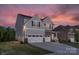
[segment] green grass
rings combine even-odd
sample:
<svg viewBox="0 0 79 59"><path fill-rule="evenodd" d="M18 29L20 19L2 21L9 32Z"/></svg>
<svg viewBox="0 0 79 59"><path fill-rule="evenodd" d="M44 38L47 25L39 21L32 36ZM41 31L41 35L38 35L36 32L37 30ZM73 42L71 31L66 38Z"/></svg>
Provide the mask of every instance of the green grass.
<svg viewBox="0 0 79 59"><path fill-rule="evenodd" d="M28 44L20 44L20 43L16 41L12 41L10 42L0 42L0 54L3 55L1 54L6 55L41 55L46 54L51 52L44 50L40 48L34 47Z"/></svg>

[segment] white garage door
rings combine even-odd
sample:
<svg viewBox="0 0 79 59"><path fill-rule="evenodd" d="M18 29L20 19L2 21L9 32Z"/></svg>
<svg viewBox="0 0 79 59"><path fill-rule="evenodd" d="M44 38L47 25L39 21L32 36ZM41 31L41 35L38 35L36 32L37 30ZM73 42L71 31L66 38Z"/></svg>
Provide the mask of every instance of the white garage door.
<svg viewBox="0 0 79 59"><path fill-rule="evenodd" d="M50 37L45 37L45 42L51 42L51 41Z"/></svg>
<svg viewBox="0 0 79 59"><path fill-rule="evenodd" d="M71 43L72 42L76 42L74 40L74 38L70 38Z"/></svg>
<svg viewBox="0 0 79 59"><path fill-rule="evenodd" d="M43 42L43 37L28 37L28 43L34 43L39 42Z"/></svg>

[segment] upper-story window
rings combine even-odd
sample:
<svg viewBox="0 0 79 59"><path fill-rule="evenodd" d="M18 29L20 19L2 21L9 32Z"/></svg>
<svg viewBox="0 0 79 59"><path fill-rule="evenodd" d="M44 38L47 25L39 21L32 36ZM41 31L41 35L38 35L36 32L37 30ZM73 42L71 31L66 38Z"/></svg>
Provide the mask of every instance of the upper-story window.
<svg viewBox="0 0 79 59"><path fill-rule="evenodd" d="M24 19L24 23L26 23L26 19Z"/></svg>
<svg viewBox="0 0 79 59"><path fill-rule="evenodd" d="M43 25L46 27L44 28L49 29L49 24L47 23Z"/></svg>
<svg viewBox="0 0 79 59"><path fill-rule="evenodd" d="M32 26L39 27L40 27L40 22L38 21L32 21Z"/></svg>
<svg viewBox="0 0 79 59"><path fill-rule="evenodd" d="M40 27L40 22L38 22L38 26Z"/></svg>
<svg viewBox="0 0 79 59"><path fill-rule="evenodd" d="M44 25L46 29L52 29L52 24L48 23L45 23Z"/></svg>
<svg viewBox="0 0 79 59"><path fill-rule="evenodd" d="M32 21L32 26L34 26L34 21Z"/></svg>
<svg viewBox="0 0 79 59"><path fill-rule="evenodd" d="M50 24L49 28L52 29L52 25Z"/></svg>

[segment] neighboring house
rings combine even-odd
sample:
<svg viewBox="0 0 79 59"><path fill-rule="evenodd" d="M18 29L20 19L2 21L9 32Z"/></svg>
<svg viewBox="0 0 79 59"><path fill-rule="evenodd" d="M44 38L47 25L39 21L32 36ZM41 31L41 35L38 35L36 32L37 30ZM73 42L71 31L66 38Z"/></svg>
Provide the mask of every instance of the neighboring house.
<svg viewBox="0 0 79 59"><path fill-rule="evenodd" d="M76 40L75 41L76 37L75 37L76 32L79 32L79 25L75 25L75 26L69 26L68 37L70 39L71 42L76 42ZM75 32L75 31L77 31ZM66 26L67 27L67 26ZM79 40L79 39L78 39Z"/></svg>
<svg viewBox="0 0 79 59"><path fill-rule="evenodd" d="M61 42L67 42L65 41L69 42L68 41L72 42L76 42L75 41L74 33L75 35L74 30L75 29L71 26L63 26L61 25L57 27L53 30L57 33L58 40Z"/></svg>
<svg viewBox="0 0 79 59"><path fill-rule="evenodd" d="M65 29L64 29L62 25L59 26L54 29L54 30L57 35L55 36L59 39L57 40L61 42L67 39L67 33Z"/></svg>
<svg viewBox="0 0 79 59"><path fill-rule="evenodd" d="M72 27L77 31L79 31L79 25L75 25L75 26Z"/></svg>
<svg viewBox="0 0 79 59"><path fill-rule="evenodd" d="M67 36L70 41L71 42L75 42L75 33L73 28L69 29L69 30L67 34Z"/></svg>
<svg viewBox="0 0 79 59"><path fill-rule="evenodd" d="M16 30L16 38L21 41L30 43L39 42L51 42L53 38L52 35L53 25L50 18L48 17L44 17L46 18L41 19L37 16L33 16L33 17L20 14L18 14L16 24L15 26Z"/></svg>

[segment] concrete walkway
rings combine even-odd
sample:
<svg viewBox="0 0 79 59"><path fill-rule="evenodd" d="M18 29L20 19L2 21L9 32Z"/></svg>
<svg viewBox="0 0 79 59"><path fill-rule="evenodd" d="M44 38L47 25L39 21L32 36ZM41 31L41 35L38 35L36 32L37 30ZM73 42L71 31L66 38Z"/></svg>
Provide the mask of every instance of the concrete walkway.
<svg viewBox="0 0 79 59"><path fill-rule="evenodd" d="M49 43L29 43L32 45L43 49L47 50L51 52L55 52L53 53L48 53L48 55L56 54L60 55L65 54L63 55L67 54L65 55L72 55L70 54L75 55L79 55L79 49L69 46L64 44L51 42Z"/></svg>

